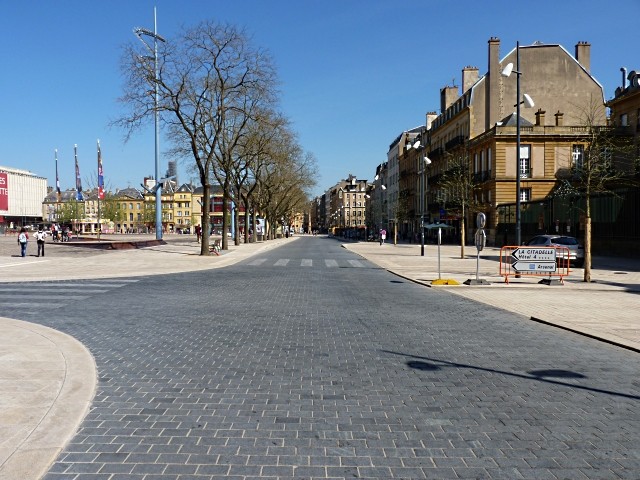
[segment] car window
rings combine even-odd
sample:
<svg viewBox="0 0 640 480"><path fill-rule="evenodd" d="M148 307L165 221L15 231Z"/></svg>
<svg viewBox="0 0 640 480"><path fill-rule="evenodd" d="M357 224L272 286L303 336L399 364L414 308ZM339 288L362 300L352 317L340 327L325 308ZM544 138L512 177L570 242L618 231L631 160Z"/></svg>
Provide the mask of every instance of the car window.
<svg viewBox="0 0 640 480"><path fill-rule="evenodd" d="M576 245L578 244L577 240L573 237L572 237L562 236L564 237L559 237L553 240L555 244L564 245Z"/></svg>

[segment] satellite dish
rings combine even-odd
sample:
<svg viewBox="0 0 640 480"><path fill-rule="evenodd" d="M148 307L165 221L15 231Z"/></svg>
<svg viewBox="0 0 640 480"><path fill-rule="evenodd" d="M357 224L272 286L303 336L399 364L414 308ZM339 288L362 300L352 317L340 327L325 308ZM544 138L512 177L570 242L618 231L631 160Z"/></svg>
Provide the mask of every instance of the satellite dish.
<svg viewBox="0 0 640 480"><path fill-rule="evenodd" d="M386 190L386 186L385 185L381 185L382 190Z"/></svg>
<svg viewBox="0 0 640 480"><path fill-rule="evenodd" d="M513 63L509 63L503 70L501 73L501 75L505 77L509 77L511 75L514 66Z"/></svg>
<svg viewBox="0 0 640 480"><path fill-rule="evenodd" d="M411 146L415 149L419 148L421 144L420 140L418 140Z"/></svg>
<svg viewBox="0 0 640 480"><path fill-rule="evenodd" d="M523 94L524 99L523 102L525 107L527 108L531 108L535 106L534 102L531 97L527 94L525 94L527 93Z"/></svg>
<svg viewBox="0 0 640 480"><path fill-rule="evenodd" d="M430 165L432 163L431 159L429 159L426 155L424 158L424 161L426 165Z"/></svg>

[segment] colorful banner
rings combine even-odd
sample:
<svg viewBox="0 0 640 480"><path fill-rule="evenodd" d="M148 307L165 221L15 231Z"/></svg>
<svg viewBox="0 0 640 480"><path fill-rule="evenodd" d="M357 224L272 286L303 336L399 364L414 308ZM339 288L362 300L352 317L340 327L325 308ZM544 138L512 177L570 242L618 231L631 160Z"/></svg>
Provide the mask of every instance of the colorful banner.
<svg viewBox="0 0 640 480"><path fill-rule="evenodd" d="M105 198L104 183L103 169L102 162L101 152L99 140L97 141L98 169L98 199L102 200Z"/></svg>
<svg viewBox="0 0 640 480"><path fill-rule="evenodd" d="M8 204L9 206L8 197L8 174L5 172L0 172L0 210L8 210Z"/></svg>
<svg viewBox="0 0 640 480"><path fill-rule="evenodd" d="M74 145L75 166L76 184L76 200L78 201L82 201L83 199L81 179L80 174L78 161L77 154L77 145Z"/></svg>

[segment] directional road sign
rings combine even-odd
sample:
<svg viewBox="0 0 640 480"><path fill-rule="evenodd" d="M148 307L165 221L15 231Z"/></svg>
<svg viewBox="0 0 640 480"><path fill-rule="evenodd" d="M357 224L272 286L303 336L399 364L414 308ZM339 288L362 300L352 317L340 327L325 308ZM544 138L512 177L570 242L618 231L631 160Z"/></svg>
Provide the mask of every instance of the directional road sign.
<svg viewBox="0 0 640 480"><path fill-rule="evenodd" d="M516 260L523 261L523 260L541 262L555 262L556 258L556 248L538 247L518 247L511 254Z"/></svg>
<svg viewBox="0 0 640 480"><path fill-rule="evenodd" d="M513 269L518 272L543 272L552 273L556 271L556 261L518 261L511 265Z"/></svg>

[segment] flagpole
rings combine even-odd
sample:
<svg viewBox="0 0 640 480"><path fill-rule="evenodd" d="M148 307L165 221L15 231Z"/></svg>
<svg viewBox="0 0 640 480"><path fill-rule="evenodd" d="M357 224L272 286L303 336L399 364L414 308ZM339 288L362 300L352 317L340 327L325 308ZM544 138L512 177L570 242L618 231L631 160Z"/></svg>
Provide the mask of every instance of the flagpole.
<svg viewBox="0 0 640 480"><path fill-rule="evenodd" d="M78 208L78 203L82 198L82 189L81 180L77 155L77 144L74 144L75 169L76 179L76 190L75 201L74 224L74 229L77 235L77 218L75 218L79 215Z"/></svg>
<svg viewBox="0 0 640 480"><path fill-rule="evenodd" d="M97 239L100 240L101 232L101 204L100 200L104 197L104 183L102 163L101 155L100 142L98 138L97 143L97 150L98 172L98 186L97 190L98 204L98 224Z"/></svg>

